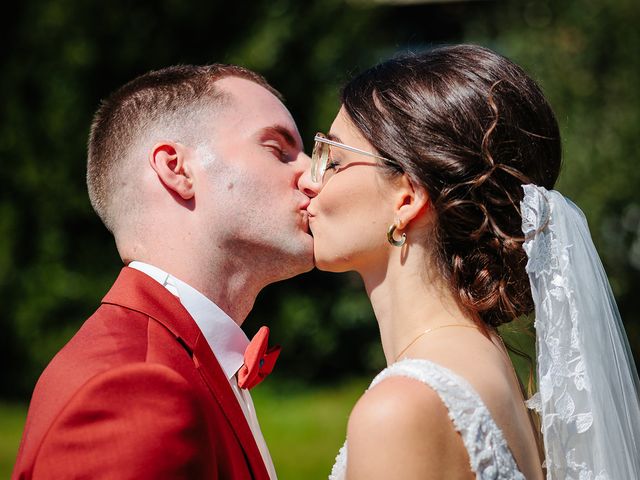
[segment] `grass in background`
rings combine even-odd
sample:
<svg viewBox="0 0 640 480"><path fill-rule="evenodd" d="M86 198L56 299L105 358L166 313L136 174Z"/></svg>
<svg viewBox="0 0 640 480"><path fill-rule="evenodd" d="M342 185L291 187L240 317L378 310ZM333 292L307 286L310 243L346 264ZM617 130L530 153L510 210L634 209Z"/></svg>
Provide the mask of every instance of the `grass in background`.
<svg viewBox="0 0 640 480"><path fill-rule="evenodd" d="M289 387L284 384L266 382L252 391L252 396L260 422L261 428L273 459L279 480L300 479L323 479L328 477L336 456L345 439L348 416L355 403L369 384L370 379L356 380L333 387L303 389L299 386Z"/></svg>
<svg viewBox="0 0 640 480"><path fill-rule="evenodd" d="M10 478L17 452L26 416L26 406L15 404L4 404L0 403L0 478Z"/></svg>

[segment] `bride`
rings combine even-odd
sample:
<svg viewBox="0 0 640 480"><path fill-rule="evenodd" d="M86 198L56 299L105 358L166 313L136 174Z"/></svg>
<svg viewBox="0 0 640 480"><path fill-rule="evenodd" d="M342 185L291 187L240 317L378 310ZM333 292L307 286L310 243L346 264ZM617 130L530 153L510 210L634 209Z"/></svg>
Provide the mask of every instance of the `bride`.
<svg viewBox="0 0 640 480"><path fill-rule="evenodd" d="M556 118L537 84L512 62L482 47L463 45L392 59L359 75L342 90L342 106L327 135L317 134L307 192L313 197L308 208L317 268L333 272L356 271L361 275L376 315L387 365L355 405L349 419L346 442L337 459L330 478L368 479L539 479L543 478L608 479L639 478L640 416L637 389L637 375L614 302L580 211L553 189L561 167L561 142ZM518 380L496 327L535 310L536 320L539 393L527 403L541 413L543 445Z"/></svg>

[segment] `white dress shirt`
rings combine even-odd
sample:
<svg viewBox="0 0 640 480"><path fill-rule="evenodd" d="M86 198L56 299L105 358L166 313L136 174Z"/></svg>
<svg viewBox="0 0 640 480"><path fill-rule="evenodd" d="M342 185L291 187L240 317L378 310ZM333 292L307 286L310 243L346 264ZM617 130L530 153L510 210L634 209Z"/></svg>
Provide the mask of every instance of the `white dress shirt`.
<svg viewBox="0 0 640 480"><path fill-rule="evenodd" d="M166 272L152 265L137 261L133 261L128 266L146 274L161 284L171 293L178 298L186 310L192 317L204 336L226 376L250 427L271 480L277 480L274 466L268 449L260 428L252 399L248 389L242 389L238 387L236 374L244 362L244 353L249 343L249 339L239 325L213 302L194 288Z"/></svg>

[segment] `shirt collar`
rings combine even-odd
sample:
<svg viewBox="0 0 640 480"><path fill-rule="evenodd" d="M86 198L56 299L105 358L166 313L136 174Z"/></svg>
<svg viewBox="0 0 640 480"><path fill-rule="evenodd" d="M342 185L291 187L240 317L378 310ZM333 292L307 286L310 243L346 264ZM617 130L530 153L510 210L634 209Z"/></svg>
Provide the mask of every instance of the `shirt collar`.
<svg viewBox="0 0 640 480"><path fill-rule="evenodd" d="M197 290L186 283L159 268L149 264L133 260L128 266L146 274L164 286L171 293L178 298L186 310L192 317L204 336L229 380L235 375L244 362L244 353L249 343L249 339L239 325L212 301Z"/></svg>

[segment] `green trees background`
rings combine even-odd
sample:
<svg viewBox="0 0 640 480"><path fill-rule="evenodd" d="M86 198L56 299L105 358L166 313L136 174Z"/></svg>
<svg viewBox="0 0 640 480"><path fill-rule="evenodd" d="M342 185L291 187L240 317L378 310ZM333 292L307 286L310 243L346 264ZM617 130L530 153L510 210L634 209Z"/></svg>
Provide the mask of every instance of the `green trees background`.
<svg viewBox="0 0 640 480"><path fill-rule="evenodd" d="M640 216L640 169L638 165L640 110L640 29L640 4L635 0L562 2L513 0L402 4L388 1L327 0L183 1L178 0L89 2L80 0L32 0L13 4L0 32L0 280L0 397L27 399L40 371L97 305L121 268L113 241L90 208L85 187L85 146L91 117L100 100L123 83L148 70L179 63L240 63L265 75L284 94L309 149L314 131L327 129L337 111L339 86L355 73L399 51L418 50L440 43L467 42L480 43L511 57L540 81L557 113L564 138L564 168L558 188L584 209L613 286L637 360L640 356ZM358 277L314 272L270 287L262 293L246 325L250 332L265 322L272 326L272 338L285 346L276 374L283 379L327 381L346 375L372 373L383 365L376 324Z"/></svg>

